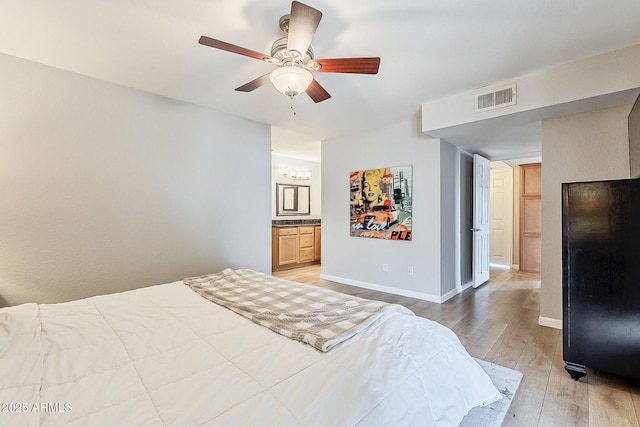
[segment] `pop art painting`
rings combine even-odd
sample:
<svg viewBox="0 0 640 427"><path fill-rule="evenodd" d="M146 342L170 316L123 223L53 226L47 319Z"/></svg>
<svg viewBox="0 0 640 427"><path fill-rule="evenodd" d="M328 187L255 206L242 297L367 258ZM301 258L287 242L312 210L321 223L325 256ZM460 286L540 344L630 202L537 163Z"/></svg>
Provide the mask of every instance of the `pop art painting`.
<svg viewBox="0 0 640 427"><path fill-rule="evenodd" d="M350 235L356 237L364 237L391 240L412 241L412 166L400 166L350 172Z"/></svg>

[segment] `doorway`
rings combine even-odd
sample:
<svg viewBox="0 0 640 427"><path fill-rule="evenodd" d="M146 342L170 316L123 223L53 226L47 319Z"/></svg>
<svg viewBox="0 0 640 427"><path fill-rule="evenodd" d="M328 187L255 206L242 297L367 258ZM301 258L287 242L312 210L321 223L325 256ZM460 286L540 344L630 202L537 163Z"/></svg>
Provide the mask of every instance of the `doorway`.
<svg viewBox="0 0 640 427"><path fill-rule="evenodd" d="M505 160L491 162L491 211L490 215L491 221L490 240L491 266L495 267L536 273L540 273L541 249L541 162L529 163Z"/></svg>
<svg viewBox="0 0 640 427"><path fill-rule="evenodd" d="M490 222L490 262L492 266L509 269L512 268L513 261L513 249L514 209L514 168L506 163L501 161L491 162L491 170L490 193L491 203Z"/></svg>

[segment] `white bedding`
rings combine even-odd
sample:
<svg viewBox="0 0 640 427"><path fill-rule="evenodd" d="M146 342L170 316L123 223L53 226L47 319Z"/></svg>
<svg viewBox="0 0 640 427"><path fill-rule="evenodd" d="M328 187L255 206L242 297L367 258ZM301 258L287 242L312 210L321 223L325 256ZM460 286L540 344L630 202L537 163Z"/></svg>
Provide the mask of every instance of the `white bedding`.
<svg viewBox="0 0 640 427"><path fill-rule="evenodd" d="M178 282L116 294L51 305L27 304L0 310L0 425L17 426L272 426L456 426L471 408L500 399L498 391L451 331L441 325L406 313L393 315L358 336L325 353L275 333L205 299Z"/></svg>

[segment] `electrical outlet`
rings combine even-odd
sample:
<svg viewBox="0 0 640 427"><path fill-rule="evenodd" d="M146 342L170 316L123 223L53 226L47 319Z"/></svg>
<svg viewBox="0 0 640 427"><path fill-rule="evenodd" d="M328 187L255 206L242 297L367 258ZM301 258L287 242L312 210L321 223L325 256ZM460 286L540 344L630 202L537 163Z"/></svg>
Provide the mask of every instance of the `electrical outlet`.
<svg viewBox="0 0 640 427"><path fill-rule="evenodd" d="M409 266L407 272L409 276L412 276L414 274L414 270L413 266Z"/></svg>
<svg viewBox="0 0 640 427"><path fill-rule="evenodd" d="M382 265L382 268L383 272L386 272L384 273L388 272L388 263L387 265L386 263Z"/></svg>

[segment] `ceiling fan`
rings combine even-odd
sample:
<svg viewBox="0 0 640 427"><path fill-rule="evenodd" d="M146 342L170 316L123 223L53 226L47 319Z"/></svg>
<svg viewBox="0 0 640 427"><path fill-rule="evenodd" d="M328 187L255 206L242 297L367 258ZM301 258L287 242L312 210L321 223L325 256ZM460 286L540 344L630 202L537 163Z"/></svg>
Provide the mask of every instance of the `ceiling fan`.
<svg viewBox="0 0 640 427"><path fill-rule="evenodd" d="M287 35L275 41L272 46L270 55L264 54L205 36L201 36L199 40L200 44L257 59L276 65L278 68L235 89L242 92L250 92L270 81L282 93L292 98L303 92L307 93L316 104L332 97L314 78L311 72L370 74L377 74L380 62L380 57L314 59L313 49L310 44L322 17L322 12L297 1L292 1L290 14L280 17L279 23L280 29Z"/></svg>

